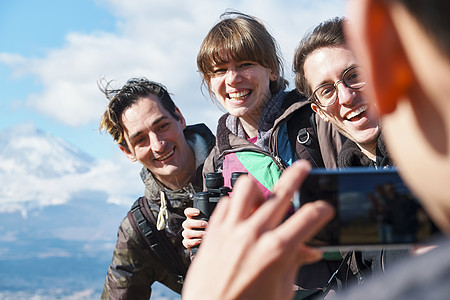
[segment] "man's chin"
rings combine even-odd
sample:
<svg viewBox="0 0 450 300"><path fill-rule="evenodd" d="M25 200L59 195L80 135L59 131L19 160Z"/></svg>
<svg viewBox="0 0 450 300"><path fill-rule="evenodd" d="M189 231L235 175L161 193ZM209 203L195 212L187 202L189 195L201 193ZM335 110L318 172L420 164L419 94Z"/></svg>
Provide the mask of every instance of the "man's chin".
<svg viewBox="0 0 450 300"><path fill-rule="evenodd" d="M347 133L343 133L346 137L359 144L369 144L377 141L379 135L381 131L380 130L378 126L375 127L369 128L368 128L361 130L350 130L345 132Z"/></svg>
<svg viewBox="0 0 450 300"><path fill-rule="evenodd" d="M159 174L163 176L168 176L175 175L176 172L180 169L178 166L171 164L166 164L159 162L155 161L152 166L147 166L148 170L154 175Z"/></svg>
<svg viewBox="0 0 450 300"><path fill-rule="evenodd" d="M176 165L170 164L164 164L159 167L154 171L161 173L167 175L165 176L176 175L171 173L175 173L181 168Z"/></svg>

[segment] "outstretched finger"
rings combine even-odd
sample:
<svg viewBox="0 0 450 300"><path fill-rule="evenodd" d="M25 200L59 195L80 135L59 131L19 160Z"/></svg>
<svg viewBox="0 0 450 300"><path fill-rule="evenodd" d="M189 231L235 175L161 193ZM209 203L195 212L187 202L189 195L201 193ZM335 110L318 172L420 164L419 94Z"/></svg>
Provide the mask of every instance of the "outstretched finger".
<svg viewBox="0 0 450 300"><path fill-rule="evenodd" d="M262 204L264 200L263 194L259 189L254 181L247 176L240 176L233 188L233 194L229 201L230 201L230 205L228 214L227 219L232 222L238 222L246 219L251 215L255 208Z"/></svg>
<svg viewBox="0 0 450 300"><path fill-rule="evenodd" d="M255 214L258 218L254 217L255 221L265 222L262 230L272 229L279 225L284 218L291 204L291 200L295 191L297 191L301 184L309 173L311 166L307 161L298 161L290 167L286 169L274 186L272 195L266 201Z"/></svg>
<svg viewBox="0 0 450 300"><path fill-rule="evenodd" d="M280 238L284 240L292 247L307 242L325 225L334 217L334 209L331 205L324 201L319 200L317 201L308 203L304 205L293 215L277 228L274 232Z"/></svg>

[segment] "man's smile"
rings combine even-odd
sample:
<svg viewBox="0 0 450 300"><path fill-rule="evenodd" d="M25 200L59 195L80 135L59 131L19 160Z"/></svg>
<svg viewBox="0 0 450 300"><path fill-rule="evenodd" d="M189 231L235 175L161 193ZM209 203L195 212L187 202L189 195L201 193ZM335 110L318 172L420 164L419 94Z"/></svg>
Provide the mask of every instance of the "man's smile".
<svg viewBox="0 0 450 300"><path fill-rule="evenodd" d="M166 154L162 156L156 157L155 156L155 160L162 161L163 161L167 159L173 155L174 154L174 150L173 149L171 150Z"/></svg>
<svg viewBox="0 0 450 300"><path fill-rule="evenodd" d="M362 117L362 114L367 110L368 106L366 105L362 105L362 106L355 110L350 112L344 116L344 120L353 121L355 121L359 118L357 117Z"/></svg>

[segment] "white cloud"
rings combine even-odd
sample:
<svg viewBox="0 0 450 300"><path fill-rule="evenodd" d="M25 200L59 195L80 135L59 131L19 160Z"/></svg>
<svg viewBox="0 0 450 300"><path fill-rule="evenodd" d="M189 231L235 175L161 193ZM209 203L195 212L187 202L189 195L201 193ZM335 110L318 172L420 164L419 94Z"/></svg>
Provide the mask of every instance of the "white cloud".
<svg viewBox="0 0 450 300"><path fill-rule="evenodd" d="M205 122L214 131L218 118L222 113L200 89L200 76L196 70L196 55L203 38L211 27L218 21L220 15L228 8L254 15L263 20L280 45L285 61L286 76L292 83L291 64L294 49L306 31L326 19L342 14L344 0L312 1L280 1L266 0L257 2L248 0L238 1L159 1L137 0L132 1L110 0L101 0L101 4L118 18L116 32L68 33L63 47L50 50L43 58L27 57L12 53L0 53L0 62L11 67L14 77L31 76L42 86L42 90L28 96L27 104L42 114L68 125L78 126L98 121L108 102L97 88L97 81L103 77L108 80L116 80L114 86L120 87L128 78L143 76L166 85L189 123ZM0 167L0 211L21 211L24 217L29 209L37 206L64 203L76 192L87 189L106 192L109 202L130 204L143 190L143 185L139 177L139 164L130 164L121 153L111 161L95 161L87 172L70 171L79 167L62 158L55 159L59 165L51 165L53 153L46 145L41 144L17 162L11 156L17 149L6 151ZM39 176L43 168L53 169L58 176ZM25 145L32 146L32 141L28 137ZM39 154L41 161L34 157Z"/></svg>
<svg viewBox="0 0 450 300"><path fill-rule="evenodd" d="M166 85L189 123L206 122L214 131L216 121L221 113L200 90L200 78L196 70L195 59L200 43L207 32L227 8L232 8L258 17L264 21L280 45L285 59L286 74L292 83L291 64L293 51L300 39L306 31L323 20L344 13L343 0L315 1L278 1L268 0L255 2L251 0L239 1L159 1L137 0L133 1L103 0L99 2L118 17L116 32L95 32L90 34L68 33L65 46L50 51L44 58L30 58L6 53L0 54L0 61L12 67L15 75L31 75L37 77L43 88L41 92L29 96L27 102L32 108L65 124L76 126L98 121L107 103L95 84L103 76L108 80L115 79L120 87L129 77L144 76Z"/></svg>
<svg viewBox="0 0 450 300"><path fill-rule="evenodd" d="M89 192L99 192L100 197L107 197L106 202L130 206L137 197L143 195L144 185L140 178L139 173L142 166L138 163L132 163L118 150L110 160L95 160L78 148L58 137L43 132L35 128L33 124L22 124L0 132L0 162L0 183L0 212L20 212L24 218L33 213L38 209L50 205L56 205L66 203L82 193Z"/></svg>
<svg viewBox="0 0 450 300"><path fill-rule="evenodd" d="M115 162L109 161L96 161L90 170L84 173L70 173L64 174L57 178L42 176L22 170L16 170L12 172L0 172L0 180L2 184L0 187L0 212L9 212L20 211L26 219L26 213L43 206L61 204L68 202L73 195L81 191L97 191L104 192L107 196L107 202L129 206L139 196L143 194L144 186L139 176L140 166L137 164L132 164L124 157L115 157Z"/></svg>
<svg viewBox="0 0 450 300"><path fill-rule="evenodd" d="M56 248L54 249L50 249L45 252L37 253L37 257L40 259L42 259L52 257L71 257L71 253L65 250L59 249L60 248Z"/></svg>

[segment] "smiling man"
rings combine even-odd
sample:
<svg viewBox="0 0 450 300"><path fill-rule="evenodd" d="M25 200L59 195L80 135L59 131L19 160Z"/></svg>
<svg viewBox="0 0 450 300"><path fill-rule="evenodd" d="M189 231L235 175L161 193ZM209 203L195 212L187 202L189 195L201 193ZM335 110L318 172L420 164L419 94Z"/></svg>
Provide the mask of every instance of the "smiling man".
<svg viewBox="0 0 450 300"><path fill-rule="evenodd" d="M344 26L348 21L343 18L334 18L318 25L312 31L303 38L295 53L294 64L296 88L309 99L312 108L324 121L329 122L337 128L339 132L348 138L344 143L338 155L338 167L342 168L351 167L374 167L381 168L394 165L385 146L381 132L374 102L369 101L367 94L367 80L364 70L359 64L354 53L349 47L344 31ZM359 283L365 282L372 274L383 273L394 265L400 259L410 255L407 248L401 249L389 249L356 251L352 256L346 274L354 273ZM393 218L390 214L385 213L384 222L390 224ZM392 234L390 226L385 226L383 233L388 236Z"/></svg>
<svg viewBox="0 0 450 300"><path fill-rule="evenodd" d="M215 143L215 138L209 129L203 124L187 126L183 116L172 100L165 87L144 78L131 79L120 90L110 89L108 85L102 90L110 101L100 123L100 130L104 130L111 134L125 155L133 162L139 161L143 166L141 176L145 186L145 195L136 201L132 208L120 225L116 246L106 279L102 299L149 299L151 294L151 285L156 281L160 282L176 292L181 293L183 277L190 263L189 252L182 246L181 224L185 219L183 212L185 208L192 207L193 194L202 190L202 169L204 161Z"/></svg>
<svg viewBox="0 0 450 300"><path fill-rule="evenodd" d="M343 26L346 20L341 18L336 18L320 24L310 33L303 38L296 51L293 64L296 75L295 81L297 90L308 97L312 108L324 121L332 123L348 139L344 144L339 154L338 161L338 167L371 166L383 167L392 164L380 133L379 121L372 103L366 100L365 87L367 81L363 70L358 64L354 54L348 47L343 31Z"/></svg>

